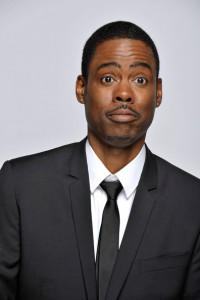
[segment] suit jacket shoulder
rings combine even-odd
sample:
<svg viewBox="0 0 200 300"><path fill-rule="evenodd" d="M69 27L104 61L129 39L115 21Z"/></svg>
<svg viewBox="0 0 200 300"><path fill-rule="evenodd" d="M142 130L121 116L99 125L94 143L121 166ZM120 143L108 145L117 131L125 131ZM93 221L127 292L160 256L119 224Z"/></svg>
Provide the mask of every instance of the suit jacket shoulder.
<svg viewBox="0 0 200 300"><path fill-rule="evenodd" d="M181 193L183 196L183 198L191 199L194 195L199 196L196 198L200 206L200 179L185 171L177 167L163 159L155 155L158 173L158 185L160 184L164 185L168 185L168 188L172 191Z"/></svg>
<svg viewBox="0 0 200 300"><path fill-rule="evenodd" d="M198 184L200 184L200 179L189 173L178 167L174 165L162 158L154 154L154 158L155 156L157 163L159 169L159 167L164 170L165 170L166 173L171 172L176 176L181 176L181 179L191 180L197 183Z"/></svg>
<svg viewBox="0 0 200 300"><path fill-rule="evenodd" d="M10 160L11 165L12 165L17 168L29 166L34 165L43 167L48 166L49 162L51 164L50 165L61 162L66 161L66 162L70 161L70 158L74 150L79 143L77 142L78 143L73 143L65 145L52 149L33 154L28 155L16 158Z"/></svg>

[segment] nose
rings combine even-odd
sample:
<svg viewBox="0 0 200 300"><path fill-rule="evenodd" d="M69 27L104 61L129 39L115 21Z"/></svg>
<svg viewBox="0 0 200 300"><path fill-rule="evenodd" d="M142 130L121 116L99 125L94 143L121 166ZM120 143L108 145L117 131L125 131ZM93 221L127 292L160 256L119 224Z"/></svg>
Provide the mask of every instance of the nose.
<svg viewBox="0 0 200 300"><path fill-rule="evenodd" d="M117 101L128 102L132 102L134 101L134 97L133 92L130 86L130 83L128 82L122 81L124 82L120 82L116 87L115 92L114 90L113 100L119 102Z"/></svg>

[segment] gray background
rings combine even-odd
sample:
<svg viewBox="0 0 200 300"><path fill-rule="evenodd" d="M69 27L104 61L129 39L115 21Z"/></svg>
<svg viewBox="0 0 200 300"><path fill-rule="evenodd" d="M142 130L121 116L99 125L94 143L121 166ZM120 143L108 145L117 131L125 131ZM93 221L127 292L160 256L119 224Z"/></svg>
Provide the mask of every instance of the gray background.
<svg viewBox="0 0 200 300"><path fill-rule="evenodd" d="M160 74L163 79L163 103L156 111L155 118L147 137L147 143L152 151L178 166L195 175L200 177L200 135L199 131L200 117L200 0L152 0L123 0L82 1L52 0L0 0L0 144L0 166L6 160L12 158L46 150L68 143L80 140L86 135L87 131L83 105L77 102L75 95L75 83L76 77L80 72L81 52L86 39L100 26L110 21L123 20L132 21L147 31L156 43L161 61L161 70Z"/></svg>

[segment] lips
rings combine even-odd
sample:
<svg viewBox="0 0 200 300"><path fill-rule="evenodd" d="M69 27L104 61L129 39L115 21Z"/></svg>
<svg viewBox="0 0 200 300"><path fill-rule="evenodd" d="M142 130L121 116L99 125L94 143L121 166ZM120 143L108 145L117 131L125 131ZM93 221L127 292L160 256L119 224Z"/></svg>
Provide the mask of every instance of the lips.
<svg viewBox="0 0 200 300"><path fill-rule="evenodd" d="M139 119L138 113L135 112L128 109L119 109L110 112L106 114L109 119L115 122L122 123L126 123L135 121Z"/></svg>

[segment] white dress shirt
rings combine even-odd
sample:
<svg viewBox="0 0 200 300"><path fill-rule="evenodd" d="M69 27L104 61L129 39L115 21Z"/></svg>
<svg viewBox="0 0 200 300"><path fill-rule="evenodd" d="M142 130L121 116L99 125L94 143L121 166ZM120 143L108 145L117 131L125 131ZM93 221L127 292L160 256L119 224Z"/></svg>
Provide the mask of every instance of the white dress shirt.
<svg viewBox="0 0 200 300"><path fill-rule="evenodd" d="M131 209L134 199L136 191L142 171L144 165L146 154L146 150L144 144L138 155L132 161L119 171L115 175L111 174L95 153L87 140L86 145L86 153L89 175L90 188L91 198L91 208L93 231L94 248L95 256L96 257L98 242L99 233L101 224L104 207L107 201L107 196L104 190L100 187L100 183L104 180L109 181L114 181L119 180L123 186L122 190L118 196L117 201L120 219L119 238L119 248L121 243L126 227Z"/></svg>

